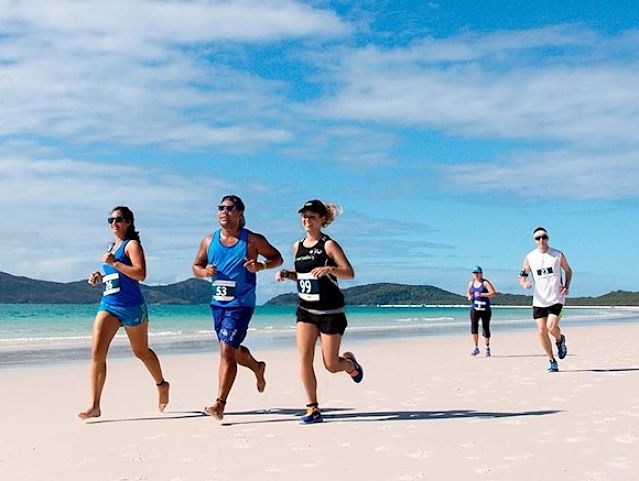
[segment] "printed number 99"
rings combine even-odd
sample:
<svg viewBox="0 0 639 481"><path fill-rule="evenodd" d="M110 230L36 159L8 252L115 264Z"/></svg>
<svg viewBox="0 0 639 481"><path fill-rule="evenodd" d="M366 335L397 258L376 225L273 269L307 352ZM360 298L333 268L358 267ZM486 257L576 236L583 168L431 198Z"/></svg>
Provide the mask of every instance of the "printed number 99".
<svg viewBox="0 0 639 481"><path fill-rule="evenodd" d="M300 280L299 283L299 288L301 293L311 293L312 289L312 284L310 280Z"/></svg>

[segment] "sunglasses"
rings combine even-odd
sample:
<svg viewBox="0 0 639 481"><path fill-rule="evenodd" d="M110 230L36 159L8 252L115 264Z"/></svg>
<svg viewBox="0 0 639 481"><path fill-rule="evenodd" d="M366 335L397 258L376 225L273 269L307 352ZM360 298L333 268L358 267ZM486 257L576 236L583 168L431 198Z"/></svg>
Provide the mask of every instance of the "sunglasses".
<svg viewBox="0 0 639 481"><path fill-rule="evenodd" d="M234 205L218 205L217 210L218 208L218 212L225 212L223 211L230 212L236 210L236 205L232 204Z"/></svg>
<svg viewBox="0 0 639 481"><path fill-rule="evenodd" d="M544 240L548 240L549 238L549 236L545 234L543 235L534 237L534 240L537 241Z"/></svg>
<svg viewBox="0 0 639 481"><path fill-rule="evenodd" d="M107 220L108 224L119 223L123 222L125 220L122 216L119 216L115 217L109 217Z"/></svg>

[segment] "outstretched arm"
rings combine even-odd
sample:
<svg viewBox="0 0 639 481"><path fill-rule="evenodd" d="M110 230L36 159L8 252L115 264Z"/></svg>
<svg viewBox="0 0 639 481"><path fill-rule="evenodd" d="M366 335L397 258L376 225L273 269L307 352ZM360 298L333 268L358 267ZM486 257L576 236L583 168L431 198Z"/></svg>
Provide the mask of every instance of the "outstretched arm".
<svg viewBox="0 0 639 481"><path fill-rule="evenodd" d="M561 261L561 266L565 273L565 278L562 290L562 295L568 295L571 282L572 278L572 270L564 254L562 252Z"/></svg>
<svg viewBox="0 0 639 481"><path fill-rule="evenodd" d="M529 263L527 258L525 258L522 269L519 275L519 285L525 289L528 289L532 287L532 282L527 279L531 271Z"/></svg>
<svg viewBox="0 0 639 481"><path fill-rule="evenodd" d="M328 257L334 261L337 266L330 266L318 267L312 270L311 273L318 278L323 276L329 274L342 279L353 279L355 275L352 267L340 245L332 239L326 242L325 246Z"/></svg>
<svg viewBox="0 0 639 481"><path fill-rule="evenodd" d="M211 233L201 241L201 242L192 266L192 270L195 277L200 278L213 277L216 273L216 268L214 265L208 264L208 250L212 237Z"/></svg>

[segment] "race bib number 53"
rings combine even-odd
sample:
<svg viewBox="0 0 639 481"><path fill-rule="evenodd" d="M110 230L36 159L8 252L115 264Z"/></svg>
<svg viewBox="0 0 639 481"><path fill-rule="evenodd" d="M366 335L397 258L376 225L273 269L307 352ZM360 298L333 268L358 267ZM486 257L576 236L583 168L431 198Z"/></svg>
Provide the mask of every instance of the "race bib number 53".
<svg viewBox="0 0 639 481"><path fill-rule="evenodd" d="M308 301L320 301L319 286L319 279L313 276L309 273L297 273L297 282L298 294L301 299Z"/></svg>
<svg viewBox="0 0 639 481"><path fill-rule="evenodd" d="M213 298L217 301L230 301L235 298L236 282L229 280L214 280L212 284L213 294Z"/></svg>

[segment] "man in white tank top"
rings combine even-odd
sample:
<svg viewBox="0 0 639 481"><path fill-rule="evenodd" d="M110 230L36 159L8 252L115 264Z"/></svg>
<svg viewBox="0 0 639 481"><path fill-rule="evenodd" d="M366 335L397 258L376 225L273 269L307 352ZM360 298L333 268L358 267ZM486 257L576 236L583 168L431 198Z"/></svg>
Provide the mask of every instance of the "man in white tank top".
<svg viewBox="0 0 639 481"><path fill-rule="evenodd" d="M537 248L527 254L524 260L523 267L519 275L519 283L523 288L528 289L534 286L533 301L533 317L537 323L539 338L543 349L548 356L550 364L548 371L553 372L558 372L558 364L553 354L552 345L550 335L554 337L559 359L563 359L567 354L565 338L559 327L560 315L568 292L572 277L572 271L565 256L561 251L551 248L548 244L549 234L544 227L537 227L533 232L533 238L536 244ZM528 276L532 274L532 280L528 280Z"/></svg>

